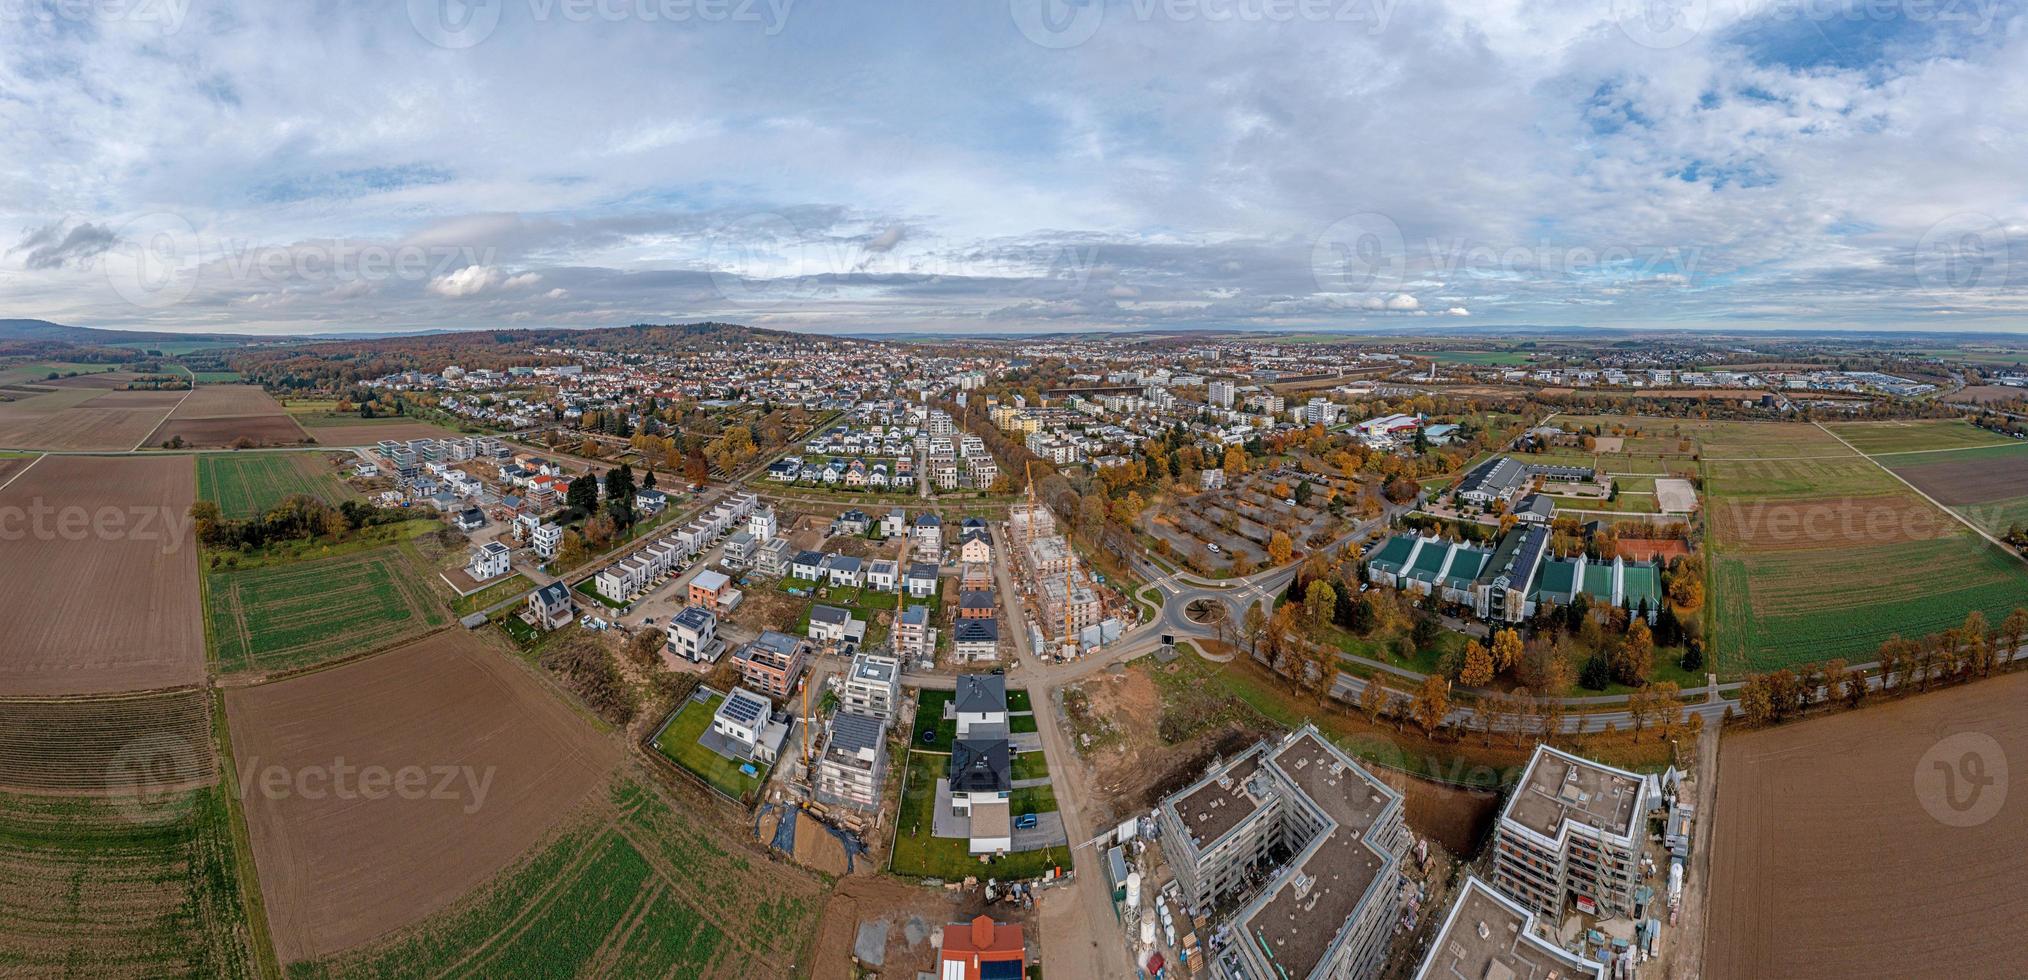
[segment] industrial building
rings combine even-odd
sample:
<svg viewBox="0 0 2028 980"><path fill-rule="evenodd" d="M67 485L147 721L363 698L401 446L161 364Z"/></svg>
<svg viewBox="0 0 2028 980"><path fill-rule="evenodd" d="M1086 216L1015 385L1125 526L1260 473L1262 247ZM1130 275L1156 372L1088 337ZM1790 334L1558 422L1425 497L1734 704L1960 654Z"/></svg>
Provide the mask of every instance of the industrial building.
<svg viewBox="0 0 2028 980"><path fill-rule="evenodd" d="M1436 594L1442 601L1469 607L1480 619L1517 624L1534 615L1544 602L1567 607L1580 592L1595 604L1642 612L1652 624L1661 609L1661 569L1657 563L1630 563L1618 557L1608 562L1581 555L1571 558L1548 556L1549 528L1530 524L1511 528L1493 548L1412 534L1390 537L1366 564L1366 579L1374 584L1422 595Z"/></svg>

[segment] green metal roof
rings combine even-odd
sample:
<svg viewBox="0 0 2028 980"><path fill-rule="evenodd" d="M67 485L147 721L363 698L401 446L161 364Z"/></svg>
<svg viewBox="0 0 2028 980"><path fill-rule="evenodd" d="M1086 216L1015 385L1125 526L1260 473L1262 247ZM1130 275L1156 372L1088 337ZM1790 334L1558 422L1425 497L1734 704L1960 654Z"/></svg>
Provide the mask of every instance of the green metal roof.
<svg viewBox="0 0 2028 980"><path fill-rule="evenodd" d="M1638 609L1642 600L1646 598L1650 610L1659 610L1661 592L1659 580L1659 570L1653 565L1636 565L1630 564L1625 567L1622 583L1623 595L1629 608Z"/></svg>
<svg viewBox="0 0 2028 980"><path fill-rule="evenodd" d="M1543 562L1533 596L1538 597L1547 596L1560 602L1567 602L1572 594L1576 568L1575 562L1567 559L1553 558Z"/></svg>
<svg viewBox="0 0 2028 980"><path fill-rule="evenodd" d="M1447 543L1439 541L1425 544L1409 573L1412 577L1421 581L1433 581L1438 571L1442 568L1445 557L1450 547Z"/></svg>
<svg viewBox="0 0 2028 980"><path fill-rule="evenodd" d="M1612 567L1608 564L1597 562L1590 562L1585 569L1583 588L1592 598L1595 603L1612 604Z"/></svg>
<svg viewBox="0 0 2028 980"><path fill-rule="evenodd" d="M1412 536L1396 536L1390 538L1370 561L1369 565L1384 572L1398 572L1406 561L1415 541Z"/></svg>
<svg viewBox="0 0 2028 980"><path fill-rule="evenodd" d="M1481 568L1490 556L1490 552L1483 549L1460 546L1458 550L1443 584L1446 588L1461 589L1471 588Z"/></svg>

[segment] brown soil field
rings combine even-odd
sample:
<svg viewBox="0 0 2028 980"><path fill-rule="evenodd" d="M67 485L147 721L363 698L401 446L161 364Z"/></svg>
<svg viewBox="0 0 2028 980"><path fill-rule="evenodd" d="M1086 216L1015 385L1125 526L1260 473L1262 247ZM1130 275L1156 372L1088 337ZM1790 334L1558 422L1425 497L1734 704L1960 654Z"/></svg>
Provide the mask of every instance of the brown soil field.
<svg viewBox="0 0 2028 980"><path fill-rule="evenodd" d="M181 393L144 391L132 392L84 388L68 388L0 404L0 447L90 451L131 450L162 422L174 403L162 401L163 396Z"/></svg>
<svg viewBox="0 0 2028 980"><path fill-rule="evenodd" d="M130 372L100 372L92 374L49 380L36 380L34 384L62 388L111 390L121 389L140 375Z"/></svg>
<svg viewBox="0 0 2028 980"><path fill-rule="evenodd" d="M1995 404L2028 399L2028 388L1997 385L1968 386L1949 396L1951 401L1963 401L1981 404Z"/></svg>
<svg viewBox="0 0 2028 980"><path fill-rule="evenodd" d="M6 637L7 656L0 658L0 695L51 696L155 689L200 683L205 677L205 650L196 543L186 515L195 497L194 466L188 458L45 456L0 491L0 530L19 529L20 539L5 543L6 562L0 566L0 594L33 600L0 602L0 636Z"/></svg>
<svg viewBox="0 0 2028 980"><path fill-rule="evenodd" d="M448 438L460 436L458 432L423 423L409 422L372 422L354 425L338 425L316 426L306 431L321 445L340 446L370 446L382 440L396 440L403 441L422 438Z"/></svg>
<svg viewBox="0 0 2028 980"><path fill-rule="evenodd" d="M174 414L174 418L208 418L286 415L282 406L259 386L239 384L235 385L203 385L193 390Z"/></svg>
<svg viewBox="0 0 2028 980"><path fill-rule="evenodd" d="M1898 493L1872 497L1830 497L1772 501L1727 500L1706 510L1716 539L1728 547L1748 547L1760 552L1879 545L1946 538L1962 533L1962 524L1914 495Z"/></svg>
<svg viewBox="0 0 2028 980"><path fill-rule="evenodd" d="M2028 887L2028 792L2007 785L2009 761L2016 775L2028 761L2028 674L2017 674L1773 729L1726 735L1722 748L1712 856L1705 975L1712 978L1781 977L1800 980L1919 976L1976 978L2028 976ZM1998 780L1972 793L1979 779Z"/></svg>
<svg viewBox="0 0 2028 980"><path fill-rule="evenodd" d="M2028 493L2028 452L2014 452L2009 455L1956 462L1904 467L1894 472L1942 503L1951 506L1987 503L2016 498Z"/></svg>
<svg viewBox="0 0 2028 980"><path fill-rule="evenodd" d="M82 699L0 699L0 790L63 795L171 792L211 785L218 769L210 741L210 707L203 689L189 688L176 691Z"/></svg>
<svg viewBox="0 0 2028 980"><path fill-rule="evenodd" d="M172 418L165 421L146 438L145 445L154 448L180 435L185 445L196 448L225 448L241 437L251 439L255 446L299 445L307 438L303 430L287 416L272 416L204 418Z"/></svg>
<svg viewBox="0 0 2028 980"><path fill-rule="evenodd" d="M250 439L257 445L293 445L302 443L308 436L271 396L257 385L216 385L197 387L147 439L147 445L156 446L179 435L187 445L202 448L226 447L241 436Z"/></svg>
<svg viewBox="0 0 2028 980"><path fill-rule="evenodd" d="M421 920L484 882L527 850L608 779L622 751L547 691L520 664L472 634L452 629L375 657L286 680L227 692L226 705L247 820L278 955L287 963L345 950ZM377 795L369 779L375 766L380 773ZM351 799L338 798L349 780Z"/></svg>
<svg viewBox="0 0 2028 980"><path fill-rule="evenodd" d="M26 468L37 457L29 456L19 457L0 457L0 486L4 486L19 471Z"/></svg>
<svg viewBox="0 0 2028 980"><path fill-rule="evenodd" d="M1469 859L1486 839L1496 818L1501 801L1501 794L1447 785L1379 766L1369 766L1367 771L1404 795L1404 819L1415 833L1428 837L1461 859Z"/></svg>

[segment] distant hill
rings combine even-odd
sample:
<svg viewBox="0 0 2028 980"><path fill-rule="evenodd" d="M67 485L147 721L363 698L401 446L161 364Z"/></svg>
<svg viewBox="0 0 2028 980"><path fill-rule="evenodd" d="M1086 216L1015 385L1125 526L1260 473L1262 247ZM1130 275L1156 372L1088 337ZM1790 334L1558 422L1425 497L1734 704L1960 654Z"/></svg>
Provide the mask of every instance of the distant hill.
<svg viewBox="0 0 2028 980"><path fill-rule="evenodd" d="M194 334L103 329L72 326L36 319L0 319L0 341L15 341L74 344L87 346L153 342L216 342L222 345L235 345L272 340L277 338L227 334Z"/></svg>

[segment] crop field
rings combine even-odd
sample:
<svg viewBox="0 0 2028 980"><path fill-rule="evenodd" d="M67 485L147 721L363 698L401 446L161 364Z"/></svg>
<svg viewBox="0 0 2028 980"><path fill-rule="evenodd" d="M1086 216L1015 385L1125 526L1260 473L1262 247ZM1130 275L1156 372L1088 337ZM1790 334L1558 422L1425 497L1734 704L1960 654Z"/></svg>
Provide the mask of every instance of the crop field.
<svg viewBox="0 0 2028 980"><path fill-rule="evenodd" d="M232 689L224 695L235 762L249 792L244 805L278 955L286 962L331 955L378 939L454 904L536 844L608 780L622 749L544 688L520 661L474 634L450 630L388 653L271 683ZM380 772L379 792L367 782Z"/></svg>
<svg viewBox="0 0 2028 980"><path fill-rule="evenodd" d="M1744 432L1730 436L1746 459L1705 461L1710 559L1707 618L1716 665L1727 674L1842 658L1863 662L1893 633L1916 637L1958 625L1975 608L1996 622L2028 596L2028 568L1909 490L1871 459L1855 455L1822 459L1779 459L1744 440ZM1780 445L1797 446L1794 432L1784 425L1773 434Z"/></svg>
<svg viewBox="0 0 2028 980"><path fill-rule="evenodd" d="M0 699L0 792L115 794L134 791L167 792L201 788L215 781L218 770L210 739L211 724L209 702L200 688L175 691L76 699Z"/></svg>
<svg viewBox="0 0 2028 980"><path fill-rule="evenodd" d="M85 796L35 796L0 793L0 974L96 977L146 977L169 976L244 977L254 975L247 922L233 855L232 832L223 786L215 786L146 799Z"/></svg>
<svg viewBox="0 0 2028 980"><path fill-rule="evenodd" d="M1898 475L1983 530L1998 537L2017 525L2028 526L2028 444L2012 443L2007 445L1942 452L1901 454L1880 459Z"/></svg>
<svg viewBox="0 0 2028 980"><path fill-rule="evenodd" d="M186 514L194 498L193 468L186 457L45 456L18 470L0 493L0 512L24 515L27 533L0 546L0 595L0 632L5 652L0 658L0 694L30 696L90 694L199 684L204 678L203 610L198 596L197 546ZM34 531L34 514L45 513L43 533ZM66 522L65 513L86 518L81 525Z"/></svg>
<svg viewBox="0 0 2028 980"><path fill-rule="evenodd" d="M1828 423L1826 427L1860 452L1870 455L1911 452L1922 452L2014 444L2014 440L1955 419L1924 419L1897 421Z"/></svg>
<svg viewBox="0 0 2028 980"><path fill-rule="evenodd" d="M713 821L711 807L701 801L679 808L648 785L623 776L546 841L467 899L420 923L362 949L290 969L297 977L478 977L504 975L578 976L749 977L797 975L796 965L805 964L824 899L822 882L788 864L766 860Z"/></svg>
<svg viewBox="0 0 2028 980"><path fill-rule="evenodd" d="M236 519L252 517L264 513L290 495L304 494L334 505L358 497L336 478L331 465L320 455L312 453L203 455L197 457L198 497L218 503L224 516Z"/></svg>
<svg viewBox="0 0 2028 980"><path fill-rule="evenodd" d="M205 598L211 658L222 671L271 671L291 669L338 659L447 625L451 621L445 606L427 589L424 577L398 546L387 546L344 556L236 570L211 569L205 573Z"/></svg>
<svg viewBox="0 0 2028 980"><path fill-rule="evenodd" d="M1717 979L1765 977L1817 980L1894 976L1995 977L2028 975L2028 950L2017 926L2028 914L2028 803L2020 793L1950 777L1974 775L1973 764L2005 779L1996 751L2016 764L2028 756L2028 675L2012 674L1851 712L1723 737L1717 807L1712 832L1711 902L1705 942L1705 975Z"/></svg>
<svg viewBox="0 0 2028 980"><path fill-rule="evenodd" d="M100 382L99 378L70 380L75 383L25 386L30 390L8 391L14 400L0 403L0 447L70 451L129 451L140 445L170 412L182 393L172 392L112 390L85 382Z"/></svg>
<svg viewBox="0 0 2028 980"><path fill-rule="evenodd" d="M353 415L325 417L312 415L293 416L321 446L370 446L380 441L389 439L403 441L421 438L451 438L461 435L455 431L427 423L404 419L362 420Z"/></svg>
<svg viewBox="0 0 2028 980"><path fill-rule="evenodd" d="M261 387L251 385L203 385L193 389L147 439L146 445L157 446L180 437L182 444L202 448L220 448L244 439L258 446L299 444L309 436Z"/></svg>

